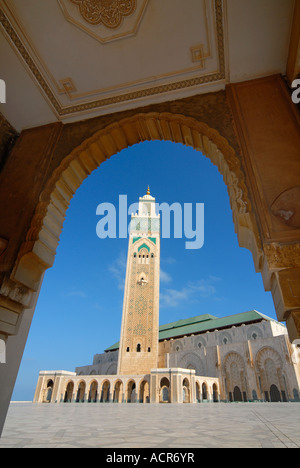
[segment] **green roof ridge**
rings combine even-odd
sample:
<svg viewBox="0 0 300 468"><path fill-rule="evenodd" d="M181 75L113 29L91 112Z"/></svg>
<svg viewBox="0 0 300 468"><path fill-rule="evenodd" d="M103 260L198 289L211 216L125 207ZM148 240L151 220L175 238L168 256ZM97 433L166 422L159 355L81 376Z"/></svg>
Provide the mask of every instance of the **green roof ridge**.
<svg viewBox="0 0 300 468"><path fill-rule="evenodd" d="M167 329L172 329L180 327L186 325L186 324L197 323L215 319L218 318L209 314L203 314L197 316L185 319L180 319L176 321L165 324L159 326L159 330L161 331Z"/></svg>
<svg viewBox="0 0 300 468"><path fill-rule="evenodd" d="M277 322L275 320L255 310L248 311L223 317L216 317L209 314L204 314L193 317L172 322L159 326L159 341L166 339L178 337L185 335L213 330L249 322L260 319ZM105 350L105 352L115 350L119 348L119 341Z"/></svg>

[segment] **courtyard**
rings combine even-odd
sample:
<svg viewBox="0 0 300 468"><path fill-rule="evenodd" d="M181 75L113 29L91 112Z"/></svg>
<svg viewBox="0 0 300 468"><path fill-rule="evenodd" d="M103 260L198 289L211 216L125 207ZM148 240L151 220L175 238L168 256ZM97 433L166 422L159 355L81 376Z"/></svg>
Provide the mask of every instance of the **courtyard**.
<svg viewBox="0 0 300 468"><path fill-rule="evenodd" d="M143 448L180 448L184 450L191 448L300 448L300 403L228 403L183 405L169 404L124 404L120 405L109 403L34 404L30 402L11 402L0 443L0 448L104 448L108 449Z"/></svg>

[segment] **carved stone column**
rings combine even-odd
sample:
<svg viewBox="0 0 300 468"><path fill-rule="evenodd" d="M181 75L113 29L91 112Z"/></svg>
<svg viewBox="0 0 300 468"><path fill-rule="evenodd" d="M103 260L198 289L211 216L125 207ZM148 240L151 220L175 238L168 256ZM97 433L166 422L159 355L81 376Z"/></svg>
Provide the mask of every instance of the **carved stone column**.
<svg viewBox="0 0 300 468"><path fill-rule="evenodd" d="M274 75L255 80L228 85L227 95L231 108L237 136L241 147L242 166L245 172L247 186L258 228L261 248L263 252L261 267L265 289L272 292L278 320L286 321L291 342L300 339L299 317L300 301L300 206L299 169L300 126L299 114L280 75Z"/></svg>

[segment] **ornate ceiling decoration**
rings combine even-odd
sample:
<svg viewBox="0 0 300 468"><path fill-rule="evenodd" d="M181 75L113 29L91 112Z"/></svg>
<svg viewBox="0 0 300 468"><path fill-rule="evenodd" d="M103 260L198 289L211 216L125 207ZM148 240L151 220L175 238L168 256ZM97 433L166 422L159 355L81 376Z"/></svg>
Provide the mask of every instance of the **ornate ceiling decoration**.
<svg viewBox="0 0 300 468"><path fill-rule="evenodd" d="M73 3L79 6L80 13L84 20L93 25L102 24L108 28L113 29L118 28L122 23L124 17L129 16L135 12L136 8L136 0L69 0Z"/></svg>
<svg viewBox="0 0 300 468"><path fill-rule="evenodd" d="M194 8L186 9L180 1L172 15L178 29L182 13L191 22L188 35L174 33L175 26L163 22L168 16L168 5L172 5L172 0L162 6L158 3L147 0L56 0L49 9L59 23L58 32L55 36L56 47L50 48L44 38L52 33L46 21L44 36L41 26L37 28L34 19L29 15L25 16L26 28L22 23L21 19L27 12L21 0L4 0L0 7L0 25L6 36L24 62L47 99L58 118L64 120L70 116L88 114L106 109L121 109L133 101L146 102L153 97L159 97L165 94L191 93L200 87L221 86L226 80L226 46L224 26L223 0L200 0L192 4ZM75 28L63 28L63 18L86 34L77 34ZM157 34L151 35L149 23L154 21L157 26ZM77 62L75 50L82 55L82 60ZM47 13L43 9L40 14L45 22ZM113 44L129 38L128 44ZM71 48L72 38L76 45ZM57 46L61 38L61 48ZM90 69L94 73L86 73ZM97 41L90 41L90 37Z"/></svg>
<svg viewBox="0 0 300 468"><path fill-rule="evenodd" d="M149 0L57 0L60 7L66 20L74 25L103 44L122 39L136 35L148 4Z"/></svg>

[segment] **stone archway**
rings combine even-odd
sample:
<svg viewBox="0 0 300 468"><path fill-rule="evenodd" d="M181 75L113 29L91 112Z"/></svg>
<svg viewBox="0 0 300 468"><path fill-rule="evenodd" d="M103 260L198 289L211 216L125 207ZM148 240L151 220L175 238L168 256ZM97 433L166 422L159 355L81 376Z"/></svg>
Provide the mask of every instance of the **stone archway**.
<svg viewBox="0 0 300 468"><path fill-rule="evenodd" d="M111 156L132 145L148 140L165 140L190 146L206 155L218 168L227 186L233 215L233 219L240 246L248 248L252 252L256 269L261 269L262 252L257 229L249 200L244 176L238 156L225 138L206 124L189 117L166 113L137 114L138 115L124 119L97 132L72 151L53 173L42 193L25 240L21 247L12 277L31 291L36 291L38 287L40 278L45 270L53 265L58 244L68 206L77 189L89 174Z"/></svg>
<svg viewBox="0 0 300 468"><path fill-rule="evenodd" d="M98 394L98 385L97 381L93 380L90 385L89 389L88 398L88 402L96 402Z"/></svg>
<svg viewBox="0 0 300 468"><path fill-rule="evenodd" d="M73 395L74 389L74 383L73 381L69 381L66 387L64 397L64 402L72 402Z"/></svg>
<svg viewBox="0 0 300 468"><path fill-rule="evenodd" d="M160 403L168 403L171 401L170 398L170 382L168 378L167 377L163 377L160 381L159 400Z"/></svg>
<svg viewBox="0 0 300 468"><path fill-rule="evenodd" d="M246 368L245 363L242 357L238 352L232 351L227 354L224 359L224 377L226 380L227 393L227 397L229 401L247 401L247 395L248 391L247 387Z"/></svg>
<svg viewBox="0 0 300 468"><path fill-rule="evenodd" d="M52 398L53 389L54 385L54 383L52 379L51 379L49 380L48 381L46 387L44 391L44 395L43 402L48 403L50 403Z"/></svg>
<svg viewBox="0 0 300 468"><path fill-rule="evenodd" d="M149 113L138 113L132 116L118 120L97 131L69 153L52 173L39 196L39 200L25 238L20 248L12 271L9 277L4 277L1 287L1 304L6 318L9 322L9 331L0 329L6 341L8 335L18 335L21 324L22 328L22 338L16 336L16 340L24 347L45 270L53 265L67 209L74 194L85 178L111 156L132 145L148 140L161 140L184 144L202 153L216 165L223 178L228 190L235 228L240 246L247 248L252 252L256 271L264 271L264 275L268 278L267 289L271 289L271 273L264 259L264 253L261 243L256 214L253 211L246 186L246 181L239 157L235 150L219 132L205 123L194 118L179 114L164 112L153 112ZM6 378L8 386L13 387L19 361L15 362ZM6 414L9 401L6 397L3 412ZM25 311L27 315L24 321ZM17 354L20 359L21 353Z"/></svg>
<svg viewBox="0 0 300 468"><path fill-rule="evenodd" d="M214 383L212 387L213 397L213 402L218 402L219 400L219 394L218 387L216 383Z"/></svg>
<svg viewBox="0 0 300 468"><path fill-rule="evenodd" d="M255 362L258 374L259 375L260 389L262 396L267 401L286 401L289 393L284 376L283 365L282 359L277 351L271 347L265 346L258 351L255 358Z"/></svg>
<svg viewBox="0 0 300 468"><path fill-rule="evenodd" d="M110 395L111 389L110 381L108 380L104 380L102 383L101 391L100 396L100 402L110 402L111 394Z"/></svg>
<svg viewBox="0 0 300 468"><path fill-rule="evenodd" d="M86 382L84 381L80 381L77 388L76 398L76 402L78 403L80 402L84 402L85 400Z"/></svg>
<svg viewBox="0 0 300 468"><path fill-rule="evenodd" d="M186 378L185 377L182 383L182 399L183 403L190 403L191 401L191 392L189 380Z"/></svg>
<svg viewBox="0 0 300 468"><path fill-rule="evenodd" d="M139 398L139 402L142 403L149 403L150 401L150 394L149 381L147 380L143 380L140 384Z"/></svg>
<svg viewBox="0 0 300 468"><path fill-rule="evenodd" d="M206 382L203 382L201 387L202 393L202 401L208 399L208 387Z"/></svg>
<svg viewBox="0 0 300 468"><path fill-rule="evenodd" d="M126 402L129 403L135 403L137 400L137 390L136 383L135 381L131 379L127 384L126 389Z"/></svg>
<svg viewBox="0 0 300 468"><path fill-rule="evenodd" d="M117 380L115 383L114 387L113 402L122 403L123 399L123 383L121 380Z"/></svg>

